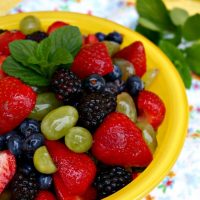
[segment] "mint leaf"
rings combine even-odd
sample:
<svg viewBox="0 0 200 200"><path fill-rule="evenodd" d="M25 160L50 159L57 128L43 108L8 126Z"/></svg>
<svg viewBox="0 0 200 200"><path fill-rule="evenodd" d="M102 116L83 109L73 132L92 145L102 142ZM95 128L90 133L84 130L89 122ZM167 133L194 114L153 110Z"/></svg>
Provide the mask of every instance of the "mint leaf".
<svg viewBox="0 0 200 200"><path fill-rule="evenodd" d="M174 25L172 23L167 10L164 4L161 0L138 0L136 6L138 12L140 16L139 21L140 24L145 27L155 31L160 31L167 30L169 31L174 29Z"/></svg>
<svg viewBox="0 0 200 200"><path fill-rule="evenodd" d="M54 31L49 37L50 38L52 43L51 45L52 47L51 52L53 52L58 48L62 48L67 50L74 56L78 53L82 45L82 36L78 27L72 26L64 26Z"/></svg>
<svg viewBox="0 0 200 200"><path fill-rule="evenodd" d="M161 49L169 58L173 63L178 71L180 75L181 76L186 88L190 88L192 79L191 76L190 72L189 67L185 58L182 53L176 46L171 43L167 41L160 41L159 46Z"/></svg>
<svg viewBox="0 0 200 200"><path fill-rule="evenodd" d="M34 63L29 62L29 59L30 57L35 55L35 51L36 51L38 45L37 42L29 40L17 40L10 43L9 46L10 51L13 58L24 65L40 74L41 74L40 68L39 67L35 65L30 65L32 64L36 64Z"/></svg>
<svg viewBox="0 0 200 200"><path fill-rule="evenodd" d="M178 26L181 25L183 25L187 19L189 15L187 11L183 9L179 8L175 8L173 9L169 12L169 14L171 19L174 24Z"/></svg>
<svg viewBox="0 0 200 200"><path fill-rule="evenodd" d="M49 81L44 77L40 75L34 71L28 68L27 68L18 62L10 56L4 61L4 62L2 66L3 69L8 75L13 76L20 79L24 82L29 85L36 86L47 86L49 85Z"/></svg>
<svg viewBox="0 0 200 200"><path fill-rule="evenodd" d="M194 44L190 47L185 50L186 54L186 58L188 63L191 70L197 74L200 75L200 54L199 56L200 48L200 43L196 43Z"/></svg>
<svg viewBox="0 0 200 200"><path fill-rule="evenodd" d="M200 14L196 14L192 16L187 19L183 26L183 36L185 39L190 41L200 39Z"/></svg>

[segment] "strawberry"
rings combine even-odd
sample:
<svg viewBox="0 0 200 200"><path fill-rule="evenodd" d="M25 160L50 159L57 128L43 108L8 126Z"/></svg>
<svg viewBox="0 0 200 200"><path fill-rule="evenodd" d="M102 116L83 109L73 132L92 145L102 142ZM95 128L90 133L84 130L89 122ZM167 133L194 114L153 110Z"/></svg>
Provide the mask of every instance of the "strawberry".
<svg viewBox="0 0 200 200"><path fill-rule="evenodd" d="M147 166L152 160L152 155L142 136L141 130L125 115L117 112L113 112L107 116L99 127L94 134L94 143L92 147L92 152L95 157L99 160L106 164L111 165L119 165L127 167L134 167L132 166L142 167Z"/></svg>
<svg viewBox="0 0 200 200"><path fill-rule="evenodd" d="M7 56L3 55L1 55L0 58L0 79L4 78L5 76L6 78L6 75L2 69L1 68L2 63L3 63Z"/></svg>
<svg viewBox="0 0 200 200"><path fill-rule="evenodd" d="M139 41L135 41L137 42L134 42L128 46L124 48L115 54L114 57L118 58L122 58L127 60L133 64L136 74L137 75L141 77L146 71L146 59L145 50L143 44Z"/></svg>
<svg viewBox="0 0 200 200"><path fill-rule="evenodd" d="M16 161L14 155L11 154L9 150L8 152L7 150L5 151L0 151L0 195L1 193L4 189L6 186L10 181L14 175L16 170Z"/></svg>
<svg viewBox="0 0 200 200"><path fill-rule="evenodd" d="M7 31L1 34L0 35L0 55L6 55L6 56L10 55L9 47L9 43L16 40L25 39L26 36L21 32L19 31Z"/></svg>
<svg viewBox="0 0 200 200"><path fill-rule="evenodd" d="M53 23L48 27L47 33L49 34L56 30L57 29L61 27L69 25L70 24L61 21L57 21Z"/></svg>
<svg viewBox="0 0 200 200"><path fill-rule="evenodd" d="M71 69L78 77L83 78L84 78L92 74L98 74L102 76L103 76L113 71L113 66L112 61L110 57L106 46L104 43L96 42L96 43L85 45L83 47L76 56L73 64Z"/></svg>
<svg viewBox="0 0 200 200"><path fill-rule="evenodd" d="M44 191L40 191L35 200L56 200L56 199L52 193L46 190L42 190Z"/></svg>
<svg viewBox="0 0 200 200"><path fill-rule="evenodd" d="M63 144L59 142L55 141L46 141L46 145L51 156L58 170L55 174L60 177L64 189L67 193L75 195L79 195L85 192L90 185L92 183L96 173L96 167L94 163L91 159L90 157L85 154L78 154L71 151Z"/></svg>
<svg viewBox="0 0 200 200"><path fill-rule="evenodd" d="M166 112L165 106L163 102L160 98L159 96L152 92L144 90L140 92L138 97L137 99L137 103L136 103L138 108L139 116L140 117L147 119L147 120L156 130L158 127L162 122L165 116L165 112Z"/></svg>
<svg viewBox="0 0 200 200"><path fill-rule="evenodd" d="M0 131L0 135L12 130L20 124L30 113L34 107L36 102L36 94L32 89L32 88L24 84L19 80L13 77L8 76L0 80Z"/></svg>
<svg viewBox="0 0 200 200"><path fill-rule="evenodd" d="M89 34L88 36L84 38L84 43L83 41L84 45L87 44L92 44L100 41L98 39L94 34Z"/></svg>

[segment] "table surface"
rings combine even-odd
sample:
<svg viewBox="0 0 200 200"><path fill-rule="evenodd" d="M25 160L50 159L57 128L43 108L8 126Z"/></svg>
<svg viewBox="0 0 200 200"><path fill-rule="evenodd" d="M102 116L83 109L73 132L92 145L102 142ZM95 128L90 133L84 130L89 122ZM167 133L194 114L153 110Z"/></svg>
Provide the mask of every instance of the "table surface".
<svg viewBox="0 0 200 200"><path fill-rule="evenodd" d="M169 173L151 193L144 198L144 200L198 200L200 191L200 157L197 149L200 147L200 128L199 124L200 120L200 77L193 76L192 87L186 91L187 93L190 109L190 119L187 137L181 153L175 165ZM133 28L135 27L137 20L137 13L136 13L133 1L112 0L112 2L107 0L39 0L35 1L29 0L22 0L20 4L14 6L8 13L13 13L33 11L50 10L74 11L98 16L107 18L128 27ZM177 1L172 1L167 5L170 7L184 4L177 4L177 2L188 2L185 4L190 9L190 13L200 12L200 7L192 6L191 1L185 0L181 0ZM0 14L5 14L6 9L2 13L0 9ZM13 3L19 2L19 0L13 0ZM195 5L197 5L198 1L195 1ZM0 8L1 10L1 3Z"/></svg>

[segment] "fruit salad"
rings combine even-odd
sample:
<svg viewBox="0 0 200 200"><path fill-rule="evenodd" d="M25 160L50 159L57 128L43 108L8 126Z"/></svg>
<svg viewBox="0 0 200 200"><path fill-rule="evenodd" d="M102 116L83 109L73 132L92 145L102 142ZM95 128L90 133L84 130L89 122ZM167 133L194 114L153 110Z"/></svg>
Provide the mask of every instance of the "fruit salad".
<svg viewBox="0 0 200 200"><path fill-rule="evenodd" d="M135 41L122 49L123 36L116 31L106 34L100 32L83 35L77 26L61 21L57 21L51 24L46 31L43 30L40 20L34 16L26 16L19 24L19 30L0 30L0 199L25 200L100 200L118 191L137 178L140 174L151 162L157 147L156 133L165 116L165 106L161 98L156 94L148 90L148 86L152 83L158 73L157 69L147 70L145 49L141 41Z"/></svg>

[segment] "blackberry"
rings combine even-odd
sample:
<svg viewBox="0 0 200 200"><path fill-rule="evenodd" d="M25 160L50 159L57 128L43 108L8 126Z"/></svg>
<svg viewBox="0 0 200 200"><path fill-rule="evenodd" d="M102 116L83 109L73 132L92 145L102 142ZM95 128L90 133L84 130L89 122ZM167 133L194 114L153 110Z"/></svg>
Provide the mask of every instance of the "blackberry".
<svg viewBox="0 0 200 200"><path fill-rule="evenodd" d="M110 113L111 112L115 111L116 107L116 96L111 94L112 93L105 92L101 92L103 93L93 93L85 94L81 100L78 106L79 116L79 123L84 127L92 131L94 131L102 122L106 115Z"/></svg>
<svg viewBox="0 0 200 200"><path fill-rule="evenodd" d="M81 81L74 73L69 70L63 68L59 68L54 74L51 82L51 86L52 90L56 95L57 99L62 101L66 104L68 104L72 103L72 101L81 95L82 87Z"/></svg>
<svg viewBox="0 0 200 200"><path fill-rule="evenodd" d="M12 189L12 199L15 200L34 200L38 192L39 188L37 184L35 175L33 174L29 176L26 176L21 173L17 173L14 178L11 185Z"/></svg>
<svg viewBox="0 0 200 200"><path fill-rule="evenodd" d="M98 172L94 181L94 187L96 188L97 192L98 199L101 199L110 195L116 192L125 186L132 181L132 174L124 168L119 166L116 166L112 167L104 168Z"/></svg>
<svg viewBox="0 0 200 200"><path fill-rule="evenodd" d="M38 42L39 42L46 38L47 37L48 37L47 33L40 31L36 31L38 32L35 32L26 36L26 39L31 40Z"/></svg>

